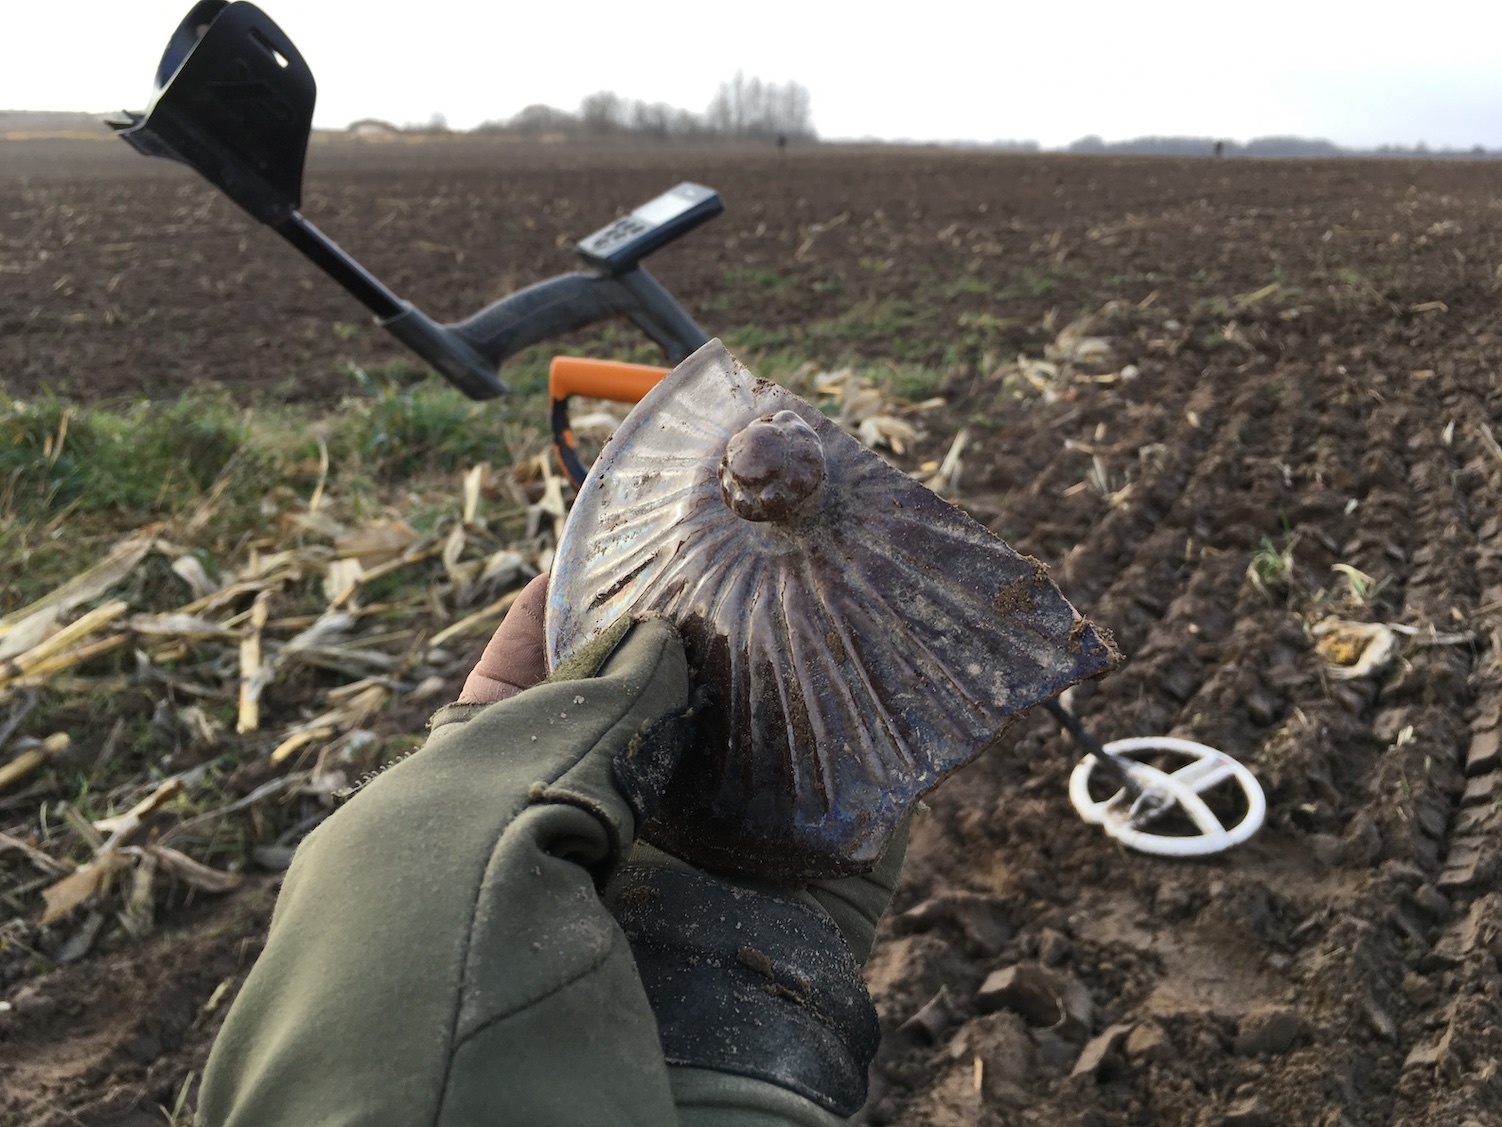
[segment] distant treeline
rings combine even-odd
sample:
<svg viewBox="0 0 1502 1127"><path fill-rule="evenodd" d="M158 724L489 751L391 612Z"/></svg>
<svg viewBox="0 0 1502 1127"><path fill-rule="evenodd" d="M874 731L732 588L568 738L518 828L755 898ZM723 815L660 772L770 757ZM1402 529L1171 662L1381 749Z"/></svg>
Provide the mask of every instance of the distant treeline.
<svg viewBox="0 0 1502 1127"><path fill-rule="evenodd" d="M544 104L530 105L509 119L483 122L475 131L535 136L544 134L605 137L619 135L660 139L705 139L709 138L811 140L816 136L812 123L810 97L806 88L796 82L772 83L737 72L733 79L723 83L703 114L669 105L625 98L605 90L587 96L574 113Z"/></svg>
<svg viewBox="0 0 1502 1127"><path fill-rule="evenodd" d="M508 120L484 122L475 131L531 136L547 134L580 137L617 135L669 139L764 139L815 140L808 91L798 83L775 84L739 74L723 84L705 112L697 113L663 104L626 99L608 91L588 95L575 112L544 105L530 105ZM1431 149L1421 142L1414 146L1386 145L1373 148L1345 148L1327 140L1284 136L1258 138L1244 144L1212 137L1152 136L1109 142L1094 134L1072 142L1063 151L1080 154L1219 156L1230 158L1325 158L1502 159L1502 149L1489 150L1480 144L1468 149ZM40 136L109 135L103 115L61 111L0 110L0 136ZM351 123L346 129L355 133L449 133L445 117L436 113L428 123L400 126L372 117ZM937 144L941 147L1026 153L1046 151L1034 140L999 140L988 142L957 140Z"/></svg>
<svg viewBox="0 0 1502 1127"><path fill-rule="evenodd" d="M1244 158L1408 157L1426 159L1494 159L1502 156L1502 151L1489 151L1480 145L1467 149L1430 149L1421 142L1413 147L1388 145L1367 149L1344 148L1326 140L1284 136L1257 138L1245 144L1211 137L1178 137L1150 136L1115 142L1105 142L1098 136L1091 135L1074 142L1065 149L1070 153L1199 156L1209 155Z"/></svg>

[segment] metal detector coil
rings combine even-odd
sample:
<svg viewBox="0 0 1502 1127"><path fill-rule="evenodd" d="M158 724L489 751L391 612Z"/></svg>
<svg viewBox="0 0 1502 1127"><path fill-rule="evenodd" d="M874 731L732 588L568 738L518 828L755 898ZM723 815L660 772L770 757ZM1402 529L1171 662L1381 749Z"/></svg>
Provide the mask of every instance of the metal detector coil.
<svg viewBox="0 0 1502 1127"><path fill-rule="evenodd" d="M1154 855L1181 858L1214 855L1250 839L1260 828L1266 815L1266 800L1259 783L1247 768L1221 751L1193 741L1168 737L1138 737L1114 741L1103 746L1106 753L1115 757L1140 790L1133 798L1125 786L1103 800L1092 799L1089 782L1100 763L1094 753L1085 757L1072 772L1069 791L1072 804L1085 821L1102 826L1109 835L1130 848ZM1227 781L1233 781L1242 793L1246 808L1239 820L1226 827L1201 796ZM1175 835L1148 828L1176 808L1186 815L1197 831L1194 835ZM1171 772L1135 760L1147 752L1168 752L1189 758L1187 764Z"/></svg>

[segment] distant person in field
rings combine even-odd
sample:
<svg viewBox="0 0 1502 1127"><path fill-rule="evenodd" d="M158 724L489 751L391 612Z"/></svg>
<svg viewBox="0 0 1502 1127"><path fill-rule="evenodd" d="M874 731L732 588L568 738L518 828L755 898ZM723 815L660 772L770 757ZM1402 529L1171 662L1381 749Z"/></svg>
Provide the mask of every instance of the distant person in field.
<svg viewBox="0 0 1502 1127"><path fill-rule="evenodd" d="M525 590L487 646L456 702L435 714L426 746L361 787L299 847L277 903L266 945L228 1014L206 1065L199 1104L199 1127L308 1127L315 1124L466 1127L632 1124L653 1127L834 1127L859 1110L880 1031L860 974L902 865L904 832L870 875L794 886L719 878L635 840L694 730L687 660L677 633L661 619L620 623L547 678L543 639L546 578L540 577Z"/></svg>

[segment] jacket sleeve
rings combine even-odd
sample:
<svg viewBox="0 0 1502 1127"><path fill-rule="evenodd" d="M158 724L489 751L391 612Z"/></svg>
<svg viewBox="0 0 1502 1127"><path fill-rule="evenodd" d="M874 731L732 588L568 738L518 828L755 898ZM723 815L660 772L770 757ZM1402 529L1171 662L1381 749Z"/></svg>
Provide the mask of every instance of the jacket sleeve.
<svg viewBox="0 0 1502 1127"><path fill-rule="evenodd" d="M302 844L286 879L263 951L227 1016L205 1070L198 1116L207 1127L416 1127L474 1127L497 1124L669 1125L679 1121L654 1019L623 934L597 895L636 835L633 814L611 781L611 761L652 721L687 706L688 680L682 648L670 628L650 622L636 626L593 679L550 682L501 703L443 709L424 749L369 782Z"/></svg>

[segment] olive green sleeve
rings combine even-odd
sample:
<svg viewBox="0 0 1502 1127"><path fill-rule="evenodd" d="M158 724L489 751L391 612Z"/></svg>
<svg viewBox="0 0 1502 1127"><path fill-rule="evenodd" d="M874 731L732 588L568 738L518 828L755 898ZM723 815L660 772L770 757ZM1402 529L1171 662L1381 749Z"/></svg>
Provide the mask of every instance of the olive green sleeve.
<svg viewBox="0 0 1502 1127"><path fill-rule="evenodd" d="M793 1092L772 1084L727 1072L671 1065L668 1070L678 1116L677 1127L846 1127L849 1121L822 1108Z"/></svg>
<svg viewBox="0 0 1502 1127"><path fill-rule="evenodd" d="M264 949L228 1015L205 1071L198 1116L207 1127L431 1127L478 1127L496 1124L671 1125L678 1119L652 1016L623 933L596 894L636 835L633 815L611 780L611 760L649 723L686 706L689 687L683 650L670 628L649 621L634 628L595 679L549 683L494 705L452 707L439 714L426 748L368 783L304 842L285 881Z"/></svg>

